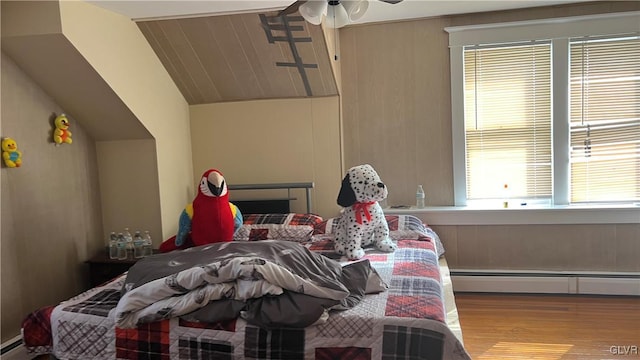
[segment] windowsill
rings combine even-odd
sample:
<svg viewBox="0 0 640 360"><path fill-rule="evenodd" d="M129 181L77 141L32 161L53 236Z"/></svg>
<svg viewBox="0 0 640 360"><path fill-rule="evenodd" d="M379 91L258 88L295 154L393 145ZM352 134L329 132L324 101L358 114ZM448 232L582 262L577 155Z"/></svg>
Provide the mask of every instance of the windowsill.
<svg viewBox="0 0 640 360"><path fill-rule="evenodd" d="M415 207L405 208L384 208L385 214L411 214L423 219L428 225L500 225L525 224L640 224L640 205L615 205L593 206L571 205L567 206L539 207L534 206L507 208L488 208L445 206L430 206L420 209Z"/></svg>

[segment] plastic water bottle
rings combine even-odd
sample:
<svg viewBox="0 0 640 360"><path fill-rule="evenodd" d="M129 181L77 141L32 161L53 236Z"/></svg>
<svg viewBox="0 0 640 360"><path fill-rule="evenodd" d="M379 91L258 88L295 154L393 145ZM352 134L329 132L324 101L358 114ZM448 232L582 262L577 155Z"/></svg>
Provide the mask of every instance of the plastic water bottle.
<svg viewBox="0 0 640 360"><path fill-rule="evenodd" d="M424 208L425 206L425 193L423 188L422 185L418 185L418 186L416 194L416 207L419 208Z"/></svg>
<svg viewBox="0 0 640 360"><path fill-rule="evenodd" d="M124 233L118 233L117 238L117 259L122 260L128 259L127 258L127 243L123 234Z"/></svg>
<svg viewBox="0 0 640 360"><path fill-rule="evenodd" d="M133 250L133 238L128 228L125 228L123 234L126 244L126 257L131 259L134 257Z"/></svg>
<svg viewBox="0 0 640 360"><path fill-rule="evenodd" d="M112 259L117 259L118 257L117 236L115 232L111 232L109 238L109 258Z"/></svg>
<svg viewBox="0 0 640 360"><path fill-rule="evenodd" d="M143 250L144 255L142 256L149 256L153 254L152 245L152 239L149 231L147 230L146 230L143 237L144 241L144 246L143 244L144 252Z"/></svg>
<svg viewBox="0 0 640 360"><path fill-rule="evenodd" d="M140 231L136 231L133 237L133 244L134 258L142 258L144 255L144 240Z"/></svg>

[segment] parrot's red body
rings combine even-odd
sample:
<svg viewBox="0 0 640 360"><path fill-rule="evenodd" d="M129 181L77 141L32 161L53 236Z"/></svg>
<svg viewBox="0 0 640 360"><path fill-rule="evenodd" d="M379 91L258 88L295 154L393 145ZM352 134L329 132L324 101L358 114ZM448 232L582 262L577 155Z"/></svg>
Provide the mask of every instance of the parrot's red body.
<svg viewBox="0 0 640 360"><path fill-rule="evenodd" d="M242 225L242 215L239 209L233 204L229 202L229 195L227 185L222 174L217 169L210 169L203 174L198 185L198 192L193 202L187 205L180 215L178 233L161 244L159 252L167 252L179 249L184 249L194 246L199 246L219 242L227 242L232 241L235 230Z"/></svg>
<svg viewBox="0 0 640 360"><path fill-rule="evenodd" d="M214 196L205 194L204 187L210 191L207 179L210 173L215 172L222 178L222 174L217 170L213 169L204 173L199 187L197 195L193 202L193 215L191 225L191 240L195 246L203 245L215 242L223 242L232 241L234 230L234 216L232 213L229 201L229 195L225 183L221 184L220 195Z"/></svg>

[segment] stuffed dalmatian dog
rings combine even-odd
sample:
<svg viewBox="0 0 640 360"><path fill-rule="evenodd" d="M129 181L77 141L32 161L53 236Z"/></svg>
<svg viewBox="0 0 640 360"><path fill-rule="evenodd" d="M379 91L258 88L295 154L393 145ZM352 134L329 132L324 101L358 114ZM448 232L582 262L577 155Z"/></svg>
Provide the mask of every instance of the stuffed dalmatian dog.
<svg viewBox="0 0 640 360"><path fill-rule="evenodd" d="M363 247L373 244L377 249L387 252L394 252L397 247L389 237L389 229L383 212L378 202L385 199L388 194L387 188L371 165L365 164L350 168L343 180L337 201L340 206L344 207L338 221L335 232L335 242L334 247L336 252L353 260L362 258L365 254Z"/></svg>

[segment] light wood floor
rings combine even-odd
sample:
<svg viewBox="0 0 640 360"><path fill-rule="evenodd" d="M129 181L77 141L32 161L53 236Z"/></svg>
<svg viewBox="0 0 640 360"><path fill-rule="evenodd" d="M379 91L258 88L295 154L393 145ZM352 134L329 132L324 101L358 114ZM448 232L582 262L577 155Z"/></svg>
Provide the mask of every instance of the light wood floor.
<svg viewBox="0 0 640 360"><path fill-rule="evenodd" d="M640 297L620 297L569 295L564 296L499 294L480 294L456 293L456 299L465 345L473 360L525 359L530 360L545 359L579 360L604 359L640 360Z"/></svg>

